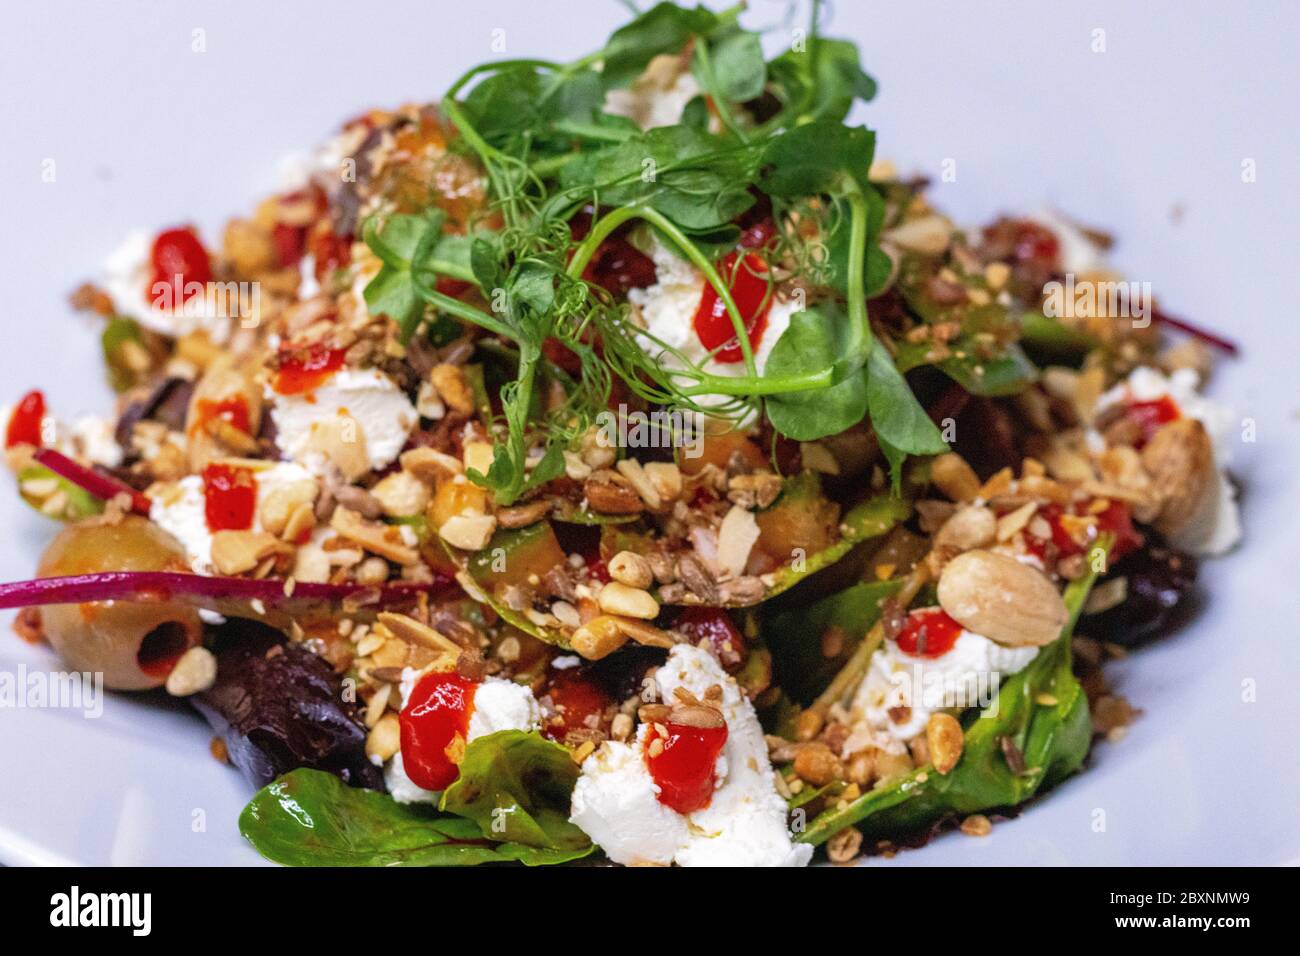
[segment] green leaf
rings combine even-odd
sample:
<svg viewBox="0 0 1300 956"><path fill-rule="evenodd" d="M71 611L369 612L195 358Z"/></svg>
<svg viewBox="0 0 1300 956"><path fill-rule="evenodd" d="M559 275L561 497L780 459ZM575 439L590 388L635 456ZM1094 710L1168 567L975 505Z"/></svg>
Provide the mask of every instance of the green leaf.
<svg viewBox="0 0 1300 956"><path fill-rule="evenodd" d="M755 199L747 188L754 175L754 157L745 150L723 151L719 138L683 124L652 129L598 152L589 170L590 182L577 182L579 171L571 173L565 185L574 187L585 186L596 191L602 204L617 205L649 204L689 232L704 233L723 228L752 205ZM698 166L688 162L699 158Z"/></svg>
<svg viewBox="0 0 1300 956"><path fill-rule="evenodd" d="M867 171L874 155L875 133L863 127L846 127L837 122L817 122L801 126L772 139L763 156L765 167L759 185L769 195L786 198L843 193L846 179L852 179L866 194L875 192L867 181Z"/></svg>
<svg viewBox="0 0 1300 956"><path fill-rule="evenodd" d="M868 101L875 97L877 89L875 81L861 69L857 47L849 41L817 37L810 39L810 49L788 51L769 64L769 74L780 89L789 109L798 110L800 115L789 119L803 119L842 121L848 114L855 100ZM815 74L814 70L811 43L817 44Z"/></svg>
<svg viewBox="0 0 1300 956"><path fill-rule="evenodd" d="M754 99L762 93L766 79L766 66L758 34L735 28L711 43L712 52L710 65L716 85L715 91L729 101L744 102ZM700 62L697 55L694 66L698 78L700 71ZM701 84L707 89L711 84L704 77Z"/></svg>
<svg viewBox="0 0 1300 956"><path fill-rule="evenodd" d="M772 573L772 582L764 599L769 599L794 587L818 572L837 563L862 543L881 537L911 516L912 508L910 502L898 496L885 495L867 500L851 508L842 518L840 524L841 535L838 541L821 551L808 555L798 570L789 564L783 565ZM791 481L801 481L802 476Z"/></svg>
<svg viewBox="0 0 1300 956"><path fill-rule="evenodd" d="M939 430L920 405L904 378L898 371L884 346L876 339L868 359L867 397L873 430L891 466L891 472L896 490L901 480L901 464L906 455L933 455L947 451L948 447Z"/></svg>
<svg viewBox="0 0 1300 956"><path fill-rule="evenodd" d="M823 389L773 396L767 400L767 414L777 431L795 440L808 441L839 433L861 421L867 412L867 380L863 374L854 374L839 383ZM776 377L797 375L829 368L844 354L847 335L847 317L838 306L828 303L792 314L789 326L773 348L764 373Z"/></svg>
<svg viewBox="0 0 1300 956"><path fill-rule="evenodd" d="M764 622L763 633L776 661L779 684L784 691L801 704L810 704L835 676L880 616L880 601L898 591L901 582L896 580L861 582L804 607L788 609L774 614ZM822 653L821 637L832 628L838 628L843 634L842 651L834 657L827 657Z"/></svg>
<svg viewBox="0 0 1300 956"><path fill-rule="evenodd" d="M422 311L422 305L415 291L408 271L401 271L385 264L364 288L363 296L370 315L387 315L403 330L403 338L407 337L416 324Z"/></svg>
<svg viewBox="0 0 1300 956"><path fill-rule="evenodd" d="M614 32L604 48L602 78L607 88L625 86L635 79L656 55L681 52L691 35L703 35L713 29L717 22L717 16L703 7L687 9L670 2L661 2Z"/></svg>
<svg viewBox="0 0 1300 956"><path fill-rule="evenodd" d="M959 764L944 776L928 765L871 790L847 805L826 811L813 821L798 839L818 845L843 828L854 824L871 839L918 832L945 818L1017 805L1076 771L1086 757L1093 734L1086 695L1072 673L1070 643L1073 628L1097 574L1093 571L1069 585L1063 597L1071 615L1057 640L1044 648L1026 668L1004 681L993 705L966 724L963 752ZM1004 738L1024 755L1025 771L1017 775L1008 765L1003 750Z"/></svg>
<svg viewBox="0 0 1300 956"><path fill-rule="evenodd" d="M472 866L485 863L520 862L530 865L561 863L586 855L590 850L558 850L484 839L477 822L441 813L428 806L399 804L386 794L350 787L329 773L302 768L281 777L258 792L240 814L239 825L241 833L266 859L289 866Z"/></svg>
<svg viewBox="0 0 1300 956"><path fill-rule="evenodd" d="M580 771L567 749L534 733L510 729L470 741L460 766L460 777L442 794L441 809L476 822L484 838L580 855L593 849L588 835L569 821L571 795Z"/></svg>
<svg viewBox="0 0 1300 956"><path fill-rule="evenodd" d="M71 482L42 465L34 464L22 469L18 475L20 495L26 503L43 515L63 521L76 521L103 513L104 502L83 488ZM51 514L43 510L42 506L51 496L39 499L22 490L22 486L31 481L52 481L57 484L58 491L64 494L66 503L59 514Z"/></svg>
<svg viewBox="0 0 1300 956"><path fill-rule="evenodd" d="M117 392L122 392L137 384L138 373L132 370L131 364L121 352L128 342L145 349L143 334L140 325L132 318L121 316L113 316L108 321L101 335L101 344L105 363L112 388Z"/></svg>

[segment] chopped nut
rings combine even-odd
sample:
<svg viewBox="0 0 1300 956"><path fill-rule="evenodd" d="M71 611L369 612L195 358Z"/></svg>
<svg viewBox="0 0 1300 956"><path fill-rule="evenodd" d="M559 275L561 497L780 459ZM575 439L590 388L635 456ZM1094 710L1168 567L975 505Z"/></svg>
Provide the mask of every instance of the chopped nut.
<svg viewBox="0 0 1300 956"><path fill-rule="evenodd" d="M967 506L958 509L942 526L936 534L934 542L937 547L949 548L958 553L976 548L982 548L992 543L998 524L998 520L989 508L981 506Z"/></svg>
<svg viewBox="0 0 1300 956"><path fill-rule="evenodd" d="M1037 511L1037 502L1031 501L997 519L996 540L1001 543L1009 541L1026 526Z"/></svg>
<svg viewBox="0 0 1300 956"><path fill-rule="evenodd" d="M549 500L540 500L529 503L500 509L495 514L500 527L511 529L527 527L547 517L553 509L553 503Z"/></svg>
<svg viewBox="0 0 1300 956"><path fill-rule="evenodd" d="M647 620L652 620L659 615L659 604L648 591L626 585L617 581L611 581L602 588L598 596L598 602L602 611L611 614Z"/></svg>
<svg viewBox="0 0 1300 956"><path fill-rule="evenodd" d="M166 678L165 685L167 692L173 696L182 697L189 696L209 689L215 682L217 671L217 661L214 655L201 645L190 648L181 655Z"/></svg>
<svg viewBox="0 0 1300 956"><path fill-rule="evenodd" d="M749 509L756 508L763 509L769 507L781 493L783 483L780 476L770 473L753 473L755 474L737 475L731 478L728 485L727 498L736 505Z"/></svg>
<svg viewBox="0 0 1300 956"><path fill-rule="evenodd" d="M761 534L757 521L750 511L736 505L731 508L723 519L718 535L718 545L716 561L719 568L734 577L743 574L751 551Z"/></svg>
<svg viewBox="0 0 1300 956"><path fill-rule="evenodd" d="M417 550L404 544L397 528L368 522L355 512L342 506L335 510L329 525L342 537L400 566L419 564L420 558Z"/></svg>
<svg viewBox="0 0 1300 956"><path fill-rule="evenodd" d="M409 471L399 471L384 477L370 489L370 493L377 499L385 515L396 518L412 516L422 513L429 503L431 495L428 486Z"/></svg>
<svg viewBox="0 0 1300 956"><path fill-rule="evenodd" d="M364 750L367 757L386 762L400 751L400 725L398 715L391 713L386 713L376 722L367 735Z"/></svg>
<svg viewBox="0 0 1300 956"><path fill-rule="evenodd" d="M611 738L620 742L624 742L630 739L634 726L633 718L629 715L624 713L619 713L613 719L610 730Z"/></svg>
<svg viewBox="0 0 1300 956"><path fill-rule="evenodd" d="M653 510L658 510L663 506L663 501L655 485L651 480L640 463L634 459L624 459L617 462L616 467L619 473L624 476L649 508Z"/></svg>
<svg viewBox="0 0 1300 956"><path fill-rule="evenodd" d="M462 369L458 366L446 363L440 363L432 368L429 374L429 380L439 396L446 405L455 411L465 415L471 415L475 410L473 393L467 382Z"/></svg>
<svg viewBox="0 0 1300 956"><path fill-rule="evenodd" d="M313 480L294 481L286 485L274 488L262 498L259 507L259 516L263 529L272 535L282 535L293 513L301 506L305 504L310 508L314 503L319 491L317 483Z"/></svg>
<svg viewBox="0 0 1300 956"><path fill-rule="evenodd" d="M859 855L863 840L863 834L852 825L837 832L829 838L826 845L828 858L832 863L841 864L851 862Z"/></svg>
<svg viewBox="0 0 1300 956"><path fill-rule="evenodd" d="M476 515L468 514L452 516L439 529L439 534L444 541L461 550L478 551L488 546L497 525L497 519L491 515Z"/></svg>
<svg viewBox="0 0 1300 956"><path fill-rule="evenodd" d="M677 465L672 462L651 462L643 465L643 469L650 482L664 501L673 501L681 496L683 485L682 475Z"/></svg>
<svg viewBox="0 0 1300 956"><path fill-rule="evenodd" d="M596 512L607 514L639 514L645 510L645 504L641 496L622 476L610 471L594 472L583 484L583 493L591 509Z"/></svg>
<svg viewBox="0 0 1300 956"><path fill-rule="evenodd" d="M839 760L825 743L811 742L800 746L793 762L794 771L801 779L815 786L822 786L831 782L842 775L842 768Z"/></svg>
<svg viewBox="0 0 1300 956"><path fill-rule="evenodd" d="M809 709L801 712L796 719L795 730L795 740L805 742L813 740L821 730L824 724L824 717L816 710Z"/></svg>
<svg viewBox="0 0 1300 956"><path fill-rule="evenodd" d="M599 660L625 645L629 639L616 618L606 615L602 615L591 620L576 630L570 639L570 644L573 650L588 660Z"/></svg>
<svg viewBox="0 0 1300 956"><path fill-rule="evenodd" d="M992 826L988 817L982 814L973 814L965 817L960 825L960 831L967 836L984 837L991 833Z"/></svg>
<svg viewBox="0 0 1300 956"><path fill-rule="evenodd" d="M980 494L980 483L977 475L967 462L956 453L946 453L935 458L931 463L931 481L951 500L961 502L972 500Z"/></svg>
<svg viewBox="0 0 1300 956"><path fill-rule="evenodd" d="M264 559L274 555L290 553L292 549L273 535L262 532L222 530L212 534L211 559L219 573L230 576L246 573L254 568Z"/></svg>
<svg viewBox="0 0 1300 956"><path fill-rule="evenodd" d="M426 447L420 447L402 453L399 460L403 469L421 480L431 484L443 479L453 477L463 472L463 465L460 459L448 454Z"/></svg>
<svg viewBox="0 0 1300 956"><path fill-rule="evenodd" d="M964 745L964 738L961 726L954 717L946 713L935 713L930 716L925 729L926 741L932 763L939 775L946 775L956 766L961 757Z"/></svg>
<svg viewBox="0 0 1300 956"><path fill-rule="evenodd" d="M566 476L575 481L583 481L590 476L593 470L577 453L570 451L563 451Z"/></svg>
<svg viewBox="0 0 1300 956"><path fill-rule="evenodd" d="M461 646L431 627L407 615L390 612L384 612L378 615L378 622L395 637L408 644L417 645L457 657L463 650Z"/></svg>
<svg viewBox="0 0 1300 956"><path fill-rule="evenodd" d="M801 454L800 459L803 465L810 470L830 475L839 475L841 471L839 463L830 450L823 444L815 442L803 442L800 446Z"/></svg>
<svg viewBox="0 0 1300 956"><path fill-rule="evenodd" d="M465 471L476 470L482 474L486 475L490 469L495 456L495 451L492 443L481 441L466 441L463 446L462 459Z"/></svg>
<svg viewBox="0 0 1300 956"><path fill-rule="evenodd" d="M608 570L613 580L632 588L648 589L654 581L654 577L649 562L639 554L629 551L621 551L608 562Z"/></svg>
<svg viewBox="0 0 1300 956"><path fill-rule="evenodd" d="M354 571L354 576L357 583L366 586L377 586L386 582L389 576L389 568L387 563L384 559L377 557L370 557L361 562Z"/></svg>
<svg viewBox="0 0 1300 956"><path fill-rule="evenodd" d="M370 463L364 432L361 425L351 415L339 414L321 419L313 423L306 444L306 451L319 453L336 466L349 483L370 472Z"/></svg>
<svg viewBox="0 0 1300 956"><path fill-rule="evenodd" d="M388 703L392 695L393 685L389 683L383 683L368 701L364 719L364 723L367 728L373 728L386 711Z"/></svg>
<svg viewBox="0 0 1300 956"><path fill-rule="evenodd" d="M907 251L929 256L936 256L947 250L953 231L952 224L944 217L932 214L908 220L884 233L881 238L892 244Z"/></svg>
<svg viewBox="0 0 1300 956"><path fill-rule="evenodd" d="M1060 595L1052 584L1041 572L1010 557L983 550L973 550L953 558L944 568L938 582L939 605L962 626L1007 646L1043 646L1055 639L1067 621L1068 613Z"/></svg>

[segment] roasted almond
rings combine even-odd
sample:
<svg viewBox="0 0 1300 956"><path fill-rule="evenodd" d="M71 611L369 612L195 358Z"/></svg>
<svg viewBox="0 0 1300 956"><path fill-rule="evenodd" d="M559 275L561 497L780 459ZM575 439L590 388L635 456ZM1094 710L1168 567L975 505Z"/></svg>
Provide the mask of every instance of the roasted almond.
<svg viewBox="0 0 1300 956"><path fill-rule="evenodd" d="M1213 446L1203 424L1196 419L1184 418L1167 423L1159 428L1142 450L1141 461L1162 504L1153 524L1164 535L1177 535L1191 524L1214 489L1215 469Z"/></svg>
<svg viewBox="0 0 1300 956"><path fill-rule="evenodd" d="M1039 571L1010 557L983 550L973 550L958 556L946 564L938 581L938 601L943 610L964 627L1006 646L1044 646L1056 638L1068 619L1068 611L1054 585Z"/></svg>
<svg viewBox="0 0 1300 956"><path fill-rule="evenodd" d="M944 523L935 536L935 545L959 552L985 547L993 542L998 526L998 520L992 511L986 507L973 505L960 508Z"/></svg>

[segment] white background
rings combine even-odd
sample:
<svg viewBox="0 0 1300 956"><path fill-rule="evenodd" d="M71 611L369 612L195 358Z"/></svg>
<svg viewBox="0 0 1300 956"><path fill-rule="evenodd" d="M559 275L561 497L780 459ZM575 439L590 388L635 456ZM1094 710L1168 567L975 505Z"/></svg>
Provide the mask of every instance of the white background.
<svg viewBox="0 0 1300 956"><path fill-rule="evenodd" d="M1296 268L1300 239L1297 7L1288 3L840 2L829 32L856 40L882 92L859 116L879 132L878 154L938 180L944 159L956 161L957 182L936 184L933 200L967 223L1048 201L1119 236L1116 260L1132 279L1152 282L1165 308L1234 336L1245 355L1218 375L1212 392L1257 423L1258 443L1238 447L1234 464L1246 485L1246 548L1206 571L1210 605L1192 628L1114 668L1117 687L1146 712L1122 744L1096 747L1091 769L982 841L952 835L883 865L938 863L1271 863L1300 860L1299 637L1296 626L1298 389ZM595 47L625 16L617 2L371 2L6 3L0 33L0 322L0 403L39 385L61 416L108 408L93 323L73 315L64 302L128 230L195 221L215 240L223 221L276 187L278 158L321 141L343 120L371 106L435 98L464 67L493 56L492 30L504 29L507 56L575 57ZM254 863L234 828L247 785L208 756L206 727L182 710L113 697L97 722L66 712L0 710L0 862ZM52 527L0 493L0 579L27 578ZM0 669L49 659L0 633ZM783 4L754 0L747 23L779 23ZM192 52L194 29L206 30L206 52ZM42 163L54 159L57 181L42 183ZM1254 160L1258 181L1242 183L1245 159ZM1243 681L1255 681L1257 702L1243 702ZM1105 53L1092 52L1096 29L1105 30Z"/></svg>

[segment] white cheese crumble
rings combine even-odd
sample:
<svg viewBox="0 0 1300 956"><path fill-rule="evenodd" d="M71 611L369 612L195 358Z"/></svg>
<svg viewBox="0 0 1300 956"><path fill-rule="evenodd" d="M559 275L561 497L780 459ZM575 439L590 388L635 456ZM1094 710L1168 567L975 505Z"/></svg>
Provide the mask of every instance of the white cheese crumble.
<svg viewBox="0 0 1300 956"><path fill-rule="evenodd" d="M1201 421L1213 445L1216 470L1216 488L1183 532L1171 539L1172 544L1194 554L1213 556L1225 553L1239 543L1243 535L1236 490L1227 477L1224 467L1231 457L1234 417L1230 409L1201 395L1198 390L1200 378L1194 369L1180 369L1167 376L1157 369L1142 366L1133 370L1127 378L1103 394L1096 405L1099 414L1114 406L1138 402L1152 402L1167 397L1177 406L1180 415ZM1104 439L1091 429L1088 436L1091 447L1104 447Z"/></svg>
<svg viewBox="0 0 1300 956"><path fill-rule="evenodd" d="M187 300L178 310L156 309L149 294L153 278L151 259L152 239L147 233L137 230L131 232L103 263L103 285L118 312L134 319L147 329L174 338L200 331L206 332L213 341L219 344L225 342L235 322L229 315L223 314L217 297L211 294Z"/></svg>
<svg viewBox="0 0 1300 956"><path fill-rule="evenodd" d="M685 644L676 646L655 677L662 700L672 700L676 688L682 688L701 698L715 684L723 690L721 708L729 734L716 768L717 787L708 807L684 816L658 801L658 789L645 762L644 748L650 727L642 725L633 743L607 742L585 761L573 795L571 818L616 863L694 866L804 866L812 856L812 846L794 843L787 825L787 805L776 790L764 736L753 707L736 683L707 651Z"/></svg>
<svg viewBox="0 0 1300 956"><path fill-rule="evenodd" d="M323 456L311 450L313 432L319 424L335 416L351 416L364 440L370 467L376 470L384 468L397 458L418 421L417 412L408 398L392 379L377 369L342 369L311 393L282 395L269 389L266 394L271 404L271 415L276 428L276 444L284 455L319 473L324 465Z"/></svg>
<svg viewBox="0 0 1300 956"><path fill-rule="evenodd" d="M631 119L644 130L652 128L674 125L680 122L686 106L693 98L701 93L701 88L693 75L688 71L683 71L665 88L649 83L638 82L632 89L614 89L607 92L604 107L606 112Z"/></svg>
<svg viewBox="0 0 1300 956"><path fill-rule="evenodd" d="M199 574L212 574L215 570L211 556L212 532L208 529L203 479L201 475L189 475L182 478L166 493L153 498L150 511L150 519L177 538L184 548L192 569ZM252 471L259 502L274 490L299 482L314 480L311 474L300 466L292 463L275 463L266 468ZM260 519L256 510L252 530L262 531Z"/></svg>
<svg viewBox="0 0 1300 956"><path fill-rule="evenodd" d="M936 712L989 706L1001 680L1026 667L1039 652L1036 647L1004 647L979 634L963 629L950 650L935 658L914 656L902 651L894 641L888 639L873 656L869 670L854 699L852 712L864 720L870 728L903 745L923 732L930 716Z"/></svg>
<svg viewBox="0 0 1300 956"><path fill-rule="evenodd" d="M466 743L491 734L507 730L537 731L540 727L541 719L540 707L529 687L496 677L489 677L474 689L473 706L467 732ZM441 792L425 790L412 782L405 771L400 750L384 767L385 781L390 794L398 803L437 803ZM408 667L403 670L400 688L403 708L423 673Z"/></svg>
<svg viewBox="0 0 1300 956"><path fill-rule="evenodd" d="M702 273L652 234L649 253L655 265L657 282L649 287L629 290L628 300L639 308L647 336L642 339L646 351L652 353L658 350L657 341L674 348L691 363L703 365L704 370L714 375L735 377L747 375L745 362L723 363L706 359L709 352L700 341L694 327L694 318L700 304L706 281ZM791 318L800 309L797 301L784 299L774 293L762 335L753 350L756 370L761 375L773 348L789 326ZM676 355L666 353L658 357L668 367L682 367ZM720 404L727 398L704 396L696 399L701 405Z"/></svg>
<svg viewBox="0 0 1300 956"><path fill-rule="evenodd" d="M114 469L122 464L124 454L116 439L113 426L107 419L97 416L84 416L74 421L71 427L71 433L74 445L80 455L93 463Z"/></svg>

